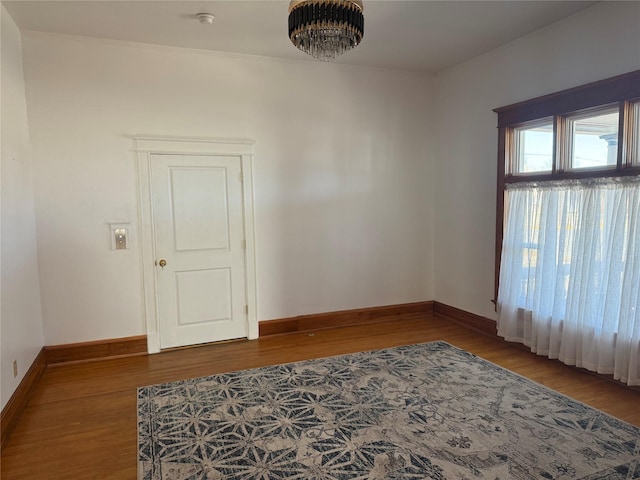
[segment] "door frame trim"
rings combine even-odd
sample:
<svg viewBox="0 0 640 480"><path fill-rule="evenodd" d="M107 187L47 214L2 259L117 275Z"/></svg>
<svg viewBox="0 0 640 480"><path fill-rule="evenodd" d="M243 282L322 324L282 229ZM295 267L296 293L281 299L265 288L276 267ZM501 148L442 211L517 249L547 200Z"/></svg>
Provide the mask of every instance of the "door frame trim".
<svg viewBox="0 0 640 480"><path fill-rule="evenodd" d="M156 256L153 226L153 208L151 198L151 163L153 154L211 155L216 156L237 156L241 159L243 206L243 223L246 243L245 256L245 263L248 339L257 339L259 335L257 312L254 206L253 197L253 146L255 142L251 139L227 138L177 137L146 135L133 135L134 149L137 154L139 224L140 234L143 306L147 337L148 353L156 353L160 351L160 339L157 298L157 288L154 264Z"/></svg>

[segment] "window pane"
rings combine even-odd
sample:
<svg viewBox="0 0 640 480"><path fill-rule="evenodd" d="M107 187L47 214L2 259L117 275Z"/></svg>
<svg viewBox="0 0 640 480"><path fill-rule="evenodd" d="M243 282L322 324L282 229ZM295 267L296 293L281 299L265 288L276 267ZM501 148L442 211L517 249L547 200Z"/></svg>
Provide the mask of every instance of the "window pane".
<svg viewBox="0 0 640 480"><path fill-rule="evenodd" d="M589 168L600 168L608 166L615 166L617 162L618 134L618 121L619 115L617 107L588 116L582 116L570 119L570 130L572 137L571 149L570 168L576 169Z"/></svg>
<svg viewBox="0 0 640 480"><path fill-rule="evenodd" d="M517 162L514 166L516 173L551 172L552 167L553 151L553 126L551 122L533 127L521 127L515 129L515 158Z"/></svg>

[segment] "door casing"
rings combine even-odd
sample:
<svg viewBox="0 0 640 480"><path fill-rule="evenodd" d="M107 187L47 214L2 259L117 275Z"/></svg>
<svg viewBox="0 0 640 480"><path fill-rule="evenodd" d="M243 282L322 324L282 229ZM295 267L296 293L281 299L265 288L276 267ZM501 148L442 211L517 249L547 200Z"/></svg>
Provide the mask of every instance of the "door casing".
<svg viewBox="0 0 640 480"><path fill-rule="evenodd" d="M258 338L255 254L255 232L254 223L252 166L254 141L249 139L230 139L152 136L133 136L137 158L140 242L142 266L142 286L148 349L148 353L156 353L160 351L160 344L156 280L154 263L156 259L155 244L155 233L153 229L153 208L151 198L151 164L153 154L210 155L239 156L241 163L242 173L243 219L246 244L245 255L246 297L248 309L247 315L249 340Z"/></svg>

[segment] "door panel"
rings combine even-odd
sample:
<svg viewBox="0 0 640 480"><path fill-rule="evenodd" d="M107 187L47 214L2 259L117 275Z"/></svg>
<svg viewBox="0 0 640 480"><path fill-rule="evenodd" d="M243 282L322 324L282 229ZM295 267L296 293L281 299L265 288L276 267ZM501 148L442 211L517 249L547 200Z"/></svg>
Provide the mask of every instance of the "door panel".
<svg viewBox="0 0 640 480"><path fill-rule="evenodd" d="M171 177L171 202L173 206L174 218L175 251L209 249L229 249L229 236L226 168L186 168L170 167Z"/></svg>
<svg viewBox="0 0 640 480"><path fill-rule="evenodd" d="M157 261L164 259L167 265L156 267L160 348L167 348L248 336L248 326L245 312L246 292L241 172L240 157L182 155L152 155L151 176L153 215Z"/></svg>
<svg viewBox="0 0 640 480"><path fill-rule="evenodd" d="M231 273L229 268L190 271L176 272L176 295L179 300L177 322L179 326L207 322L230 321L232 316Z"/></svg>

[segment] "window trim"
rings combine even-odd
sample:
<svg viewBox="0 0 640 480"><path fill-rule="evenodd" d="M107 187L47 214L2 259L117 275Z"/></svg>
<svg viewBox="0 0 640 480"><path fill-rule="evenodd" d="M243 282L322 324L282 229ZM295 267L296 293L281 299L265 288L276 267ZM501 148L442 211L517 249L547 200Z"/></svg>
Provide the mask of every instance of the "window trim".
<svg viewBox="0 0 640 480"><path fill-rule="evenodd" d="M640 165L640 98L633 101L626 102L627 114L625 120L627 121L621 126L627 134L627 138L631 138L631 141L622 147L624 148L628 147L630 151L625 152L624 157L626 158L628 166L636 165ZM632 132L635 125L636 131Z"/></svg>
<svg viewBox="0 0 640 480"><path fill-rule="evenodd" d="M498 294L503 233L505 185L509 183L569 179L580 179L598 177L631 176L640 175L640 158L635 158L634 146L640 139L633 135L632 129L634 122L640 122L634 115L640 116L640 69L631 72L558 92L494 109L498 116L498 135L496 215L494 297L492 301L496 307ZM558 170L557 158L566 158L566 153L558 150L566 147L567 129L566 115L615 104L619 104L618 155L616 168ZM554 159L551 173L507 174L506 168L507 161L512 162L510 157L514 140L514 128L546 118L554 118Z"/></svg>

